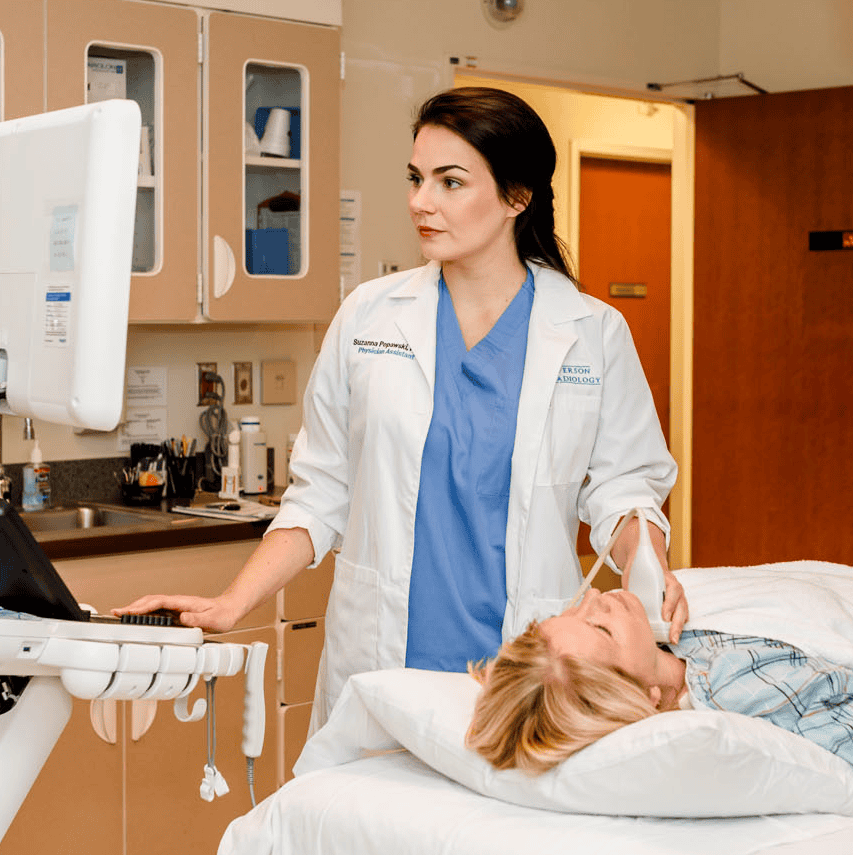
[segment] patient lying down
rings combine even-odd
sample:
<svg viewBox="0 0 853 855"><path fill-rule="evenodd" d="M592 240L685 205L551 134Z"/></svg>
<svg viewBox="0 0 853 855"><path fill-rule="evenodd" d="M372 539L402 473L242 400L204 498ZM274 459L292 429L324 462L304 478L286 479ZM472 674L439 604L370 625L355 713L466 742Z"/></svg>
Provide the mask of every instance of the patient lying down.
<svg viewBox="0 0 853 855"><path fill-rule="evenodd" d="M483 684L465 743L499 769L516 767L538 775L610 732L655 714L678 709L724 710L762 718L809 739L853 764L853 671L776 640L727 634L708 630L685 630L677 645L657 646L640 600L625 590L601 593L591 588L579 605L539 623L533 621L524 633L503 645L493 661L469 670Z"/></svg>

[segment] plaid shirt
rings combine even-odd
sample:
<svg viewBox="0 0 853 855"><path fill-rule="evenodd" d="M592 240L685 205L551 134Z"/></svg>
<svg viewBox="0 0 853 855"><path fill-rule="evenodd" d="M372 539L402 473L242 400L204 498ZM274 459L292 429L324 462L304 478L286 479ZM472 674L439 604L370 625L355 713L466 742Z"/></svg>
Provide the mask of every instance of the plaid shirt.
<svg viewBox="0 0 853 855"><path fill-rule="evenodd" d="M686 661L686 678L690 696L695 705L763 718L782 728L805 737L853 764L853 671L818 657L808 656L794 646L775 640L725 634L713 631L691 630L684 631L678 644L668 646L676 656Z"/></svg>

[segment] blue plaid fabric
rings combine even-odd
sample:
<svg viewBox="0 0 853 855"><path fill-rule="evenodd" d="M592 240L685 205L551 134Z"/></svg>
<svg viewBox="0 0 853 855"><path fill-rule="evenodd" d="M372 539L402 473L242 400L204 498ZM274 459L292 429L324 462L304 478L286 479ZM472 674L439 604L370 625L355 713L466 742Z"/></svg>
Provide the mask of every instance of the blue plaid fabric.
<svg viewBox="0 0 853 855"><path fill-rule="evenodd" d="M41 618L21 612L13 611L0 607L0 618L30 620L41 620Z"/></svg>
<svg viewBox="0 0 853 855"><path fill-rule="evenodd" d="M808 656L794 646L770 639L732 635L711 631L684 631L678 644L669 646L673 653L687 662L686 677L691 699L709 709L730 711L765 719L780 727L803 736L853 764L853 671L818 657Z"/></svg>

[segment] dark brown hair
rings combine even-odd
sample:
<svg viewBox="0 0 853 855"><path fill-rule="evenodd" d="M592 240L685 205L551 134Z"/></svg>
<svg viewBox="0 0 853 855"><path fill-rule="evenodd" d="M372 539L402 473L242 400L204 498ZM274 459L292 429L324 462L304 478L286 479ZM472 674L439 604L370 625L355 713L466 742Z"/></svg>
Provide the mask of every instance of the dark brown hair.
<svg viewBox="0 0 853 855"><path fill-rule="evenodd" d="M502 199L508 203L526 202L525 210L515 218L515 241L519 258L524 262L529 260L561 272L577 285L564 244L555 233L552 179L556 163L556 151L548 130L539 115L522 99L506 91L487 87L462 87L445 91L430 98L420 108L413 126L414 137L424 125L441 126L456 133L478 151L488 164Z"/></svg>

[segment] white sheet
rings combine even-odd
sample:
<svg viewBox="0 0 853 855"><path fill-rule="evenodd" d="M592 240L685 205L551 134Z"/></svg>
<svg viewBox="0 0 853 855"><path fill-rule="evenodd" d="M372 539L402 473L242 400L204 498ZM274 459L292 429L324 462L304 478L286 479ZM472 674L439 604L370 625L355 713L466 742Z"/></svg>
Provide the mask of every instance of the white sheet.
<svg viewBox="0 0 853 855"><path fill-rule="evenodd" d="M394 752L299 776L228 827L217 855L457 855L516 855L524 851L544 855L571 852L600 855L622 852L632 855L776 855L775 846L789 845L777 855L850 855L853 834L853 819L834 815L793 815L720 819L686 820L573 815L513 806L479 795L437 773L406 752Z"/></svg>

